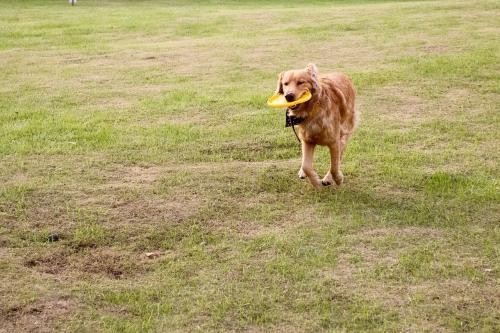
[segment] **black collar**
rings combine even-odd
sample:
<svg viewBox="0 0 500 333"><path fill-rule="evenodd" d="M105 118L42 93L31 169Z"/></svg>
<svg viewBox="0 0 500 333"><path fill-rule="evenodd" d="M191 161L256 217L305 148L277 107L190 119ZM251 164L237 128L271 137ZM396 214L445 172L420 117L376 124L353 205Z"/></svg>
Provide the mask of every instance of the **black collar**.
<svg viewBox="0 0 500 333"><path fill-rule="evenodd" d="M289 127L300 124L301 123L306 119L304 118L298 117L291 115L289 115L289 109L286 109L286 120L285 127Z"/></svg>

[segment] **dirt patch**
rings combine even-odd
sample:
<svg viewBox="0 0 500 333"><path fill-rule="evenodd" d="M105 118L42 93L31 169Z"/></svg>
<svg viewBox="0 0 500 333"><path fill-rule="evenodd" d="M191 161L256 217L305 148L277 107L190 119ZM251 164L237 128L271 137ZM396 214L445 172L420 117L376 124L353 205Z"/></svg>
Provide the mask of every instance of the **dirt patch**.
<svg viewBox="0 0 500 333"><path fill-rule="evenodd" d="M24 173L20 172L16 172L16 173L10 176L9 177L4 184L5 186L14 185L20 185L25 184L30 182L30 180L28 176Z"/></svg>
<svg viewBox="0 0 500 333"><path fill-rule="evenodd" d="M425 111L426 105L423 98L417 95L418 93L401 86L388 86L378 88L375 96L373 96L376 102L370 102L369 108L368 106L361 96L359 110L369 110L384 118L391 123L405 123L410 124L421 120L427 116Z"/></svg>
<svg viewBox="0 0 500 333"><path fill-rule="evenodd" d="M316 213L314 207L307 207L291 207L288 212L283 212L273 218L269 218L269 223L261 223L262 218L257 215L254 219L256 221L250 221L246 220L234 224L234 226L239 235L246 239L252 239L264 236L275 235L284 235L292 230L299 229L305 226L312 227L317 219ZM260 207L269 199L267 194L257 196L257 197L243 204L245 210L255 207Z"/></svg>
<svg viewBox="0 0 500 333"><path fill-rule="evenodd" d="M86 275L99 275L114 279L119 279L132 277L145 272L149 269L140 258L138 254L119 251L109 248L102 249L89 249L80 254L72 264L73 268Z"/></svg>
<svg viewBox="0 0 500 333"><path fill-rule="evenodd" d="M445 53L449 52L450 48L446 45L435 44L433 45L426 45L423 49L426 54L437 55L445 54Z"/></svg>
<svg viewBox="0 0 500 333"><path fill-rule="evenodd" d="M148 271L150 264L137 253L131 253L123 250L119 250L111 248L95 248L75 249L63 247L50 250L43 250L32 255L28 255L23 262L24 266L42 273L56 275L60 278L69 278L73 277L82 278L86 278L103 277L113 279L122 279L134 277Z"/></svg>
<svg viewBox="0 0 500 333"><path fill-rule="evenodd" d="M421 91L416 91L403 86L398 86L391 85L377 88L376 95L372 96L376 101L366 108L362 95L360 98L360 110L367 110L381 116L392 124L396 124L401 123L409 125L440 118L444 116L454 116L461 110L456 106L462 106L467 104L470 97L470 91L466 89L452 89L441 92L437 95L429 96L423 95ZM384 107L377 107L379 105ZM432 93L437 94L437 92Z"/></svg>
<svg viewBox="0 0 500 333"><path fill-rule="evenodd" d="M154 222L167 222L174 223L179 222L196 212L198 204L197 199L182 198L178 197L175 201L169 201L160 199L147 201L143 200L137 200L126 202L113 204L110 212L111 219L115 220L120 219L131 219L137 221L149 222L153 224L157 224Z"/></svg>
<svg viewBox="0 0 500 333"><path fill-rule="evenodd" d="M7 309L3 309L0 321L0 332L53 332L58 322L64 319L68 314L74 313L78 306L76 302L70 298L65 296L56 296L52 298L42 299L30 304L19 306L13 306Z"/></svg>
<svg viewBox="0 0 500 333"><path fill-rule="evenodd" d="M195 194L189 196L181 194L169 193L171 188L178 186L178 184L171 185L164 181L164 177L181 168L175 170L157 166L114 166L100 173L101 183L90 188L74 188L71 192L71 196L74 200L76 206L100 212L100 220L111 228L116 228L125 225L133 229L139 223L144 228L144 224L155 225L160 222L175 222L186 218L195 212L200 204L200 198Z"/></svg>
<svg viewBox="0 0 500 333"><path fill-rule="evenodd" d="M94 101L94 104L99 106L100 109L108 110L109 109L126 109L131 107L136 101L132 100L131 102L130 98L120 97L113 97L111 98L99 98Z"/></svg>
<svg viewBox="0 0 500 333"><path fill-rule="evenodd" d="M27 256L23 263L25 267L32 268L40 272L50 274L59 274L64 271L68 269L69 265L69 256L73 251L66 249L54 249L49 251L38 252Z"/></svg>
<svg viewBox="0 0 500 333"><path fill-rule="evenodd" d="M356 234L356 238L374 240L391 236L416 238L435 239L443 237L443 232L437 228L423 227L409 227L407 228L379 228L369 229Z"/></svg>
<svg viewBox="0 0 500 333"><path fill-rule="evenodd" d="M110 170L105 172L103 176L105 180L105 185L112 187L135 186L139 185L143 186L152 184L164 173L164 169L160 167L156 166L148 166L119 166Z"/></svg>
<svg viewBox="0 0 500 333"><path fill-rule="evenodd" d="M386 183L377 184L375 188L377 197L386 198L398 198L398 200L410 200L415 198L416 193L407 189L401 187L394 184Z"/></svg>
<svg viewBox="0 0 500 333"><path fill-rule="evenodd" d="M355 234L347 236L347 245L349 250L342 254L339 261L347 270L362 271L368 271L380 266L394 267L398 263L400 255L409 248L411 244L420 243L424 240L428 242L434 241L439 242L444 236L442 231L435 228L423 227L409 227L407 228L376 228L360 231Z"/></svg>

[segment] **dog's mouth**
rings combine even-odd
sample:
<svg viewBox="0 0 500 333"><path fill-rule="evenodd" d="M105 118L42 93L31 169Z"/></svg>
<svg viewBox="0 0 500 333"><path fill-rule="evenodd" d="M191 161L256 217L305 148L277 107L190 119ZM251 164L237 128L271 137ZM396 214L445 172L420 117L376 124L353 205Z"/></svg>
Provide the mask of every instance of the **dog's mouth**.
<svg viewBox="0 0 500 333"><path fill-rule="evenodd" d="M291 111L295 111L300 108L303 104L308 102L308 99L304 100L306 101L298 102L300 103L293 106L289 106L288 109ZM304 95L305 94L309 92L307 91L303 93L298 99L299 99L301 99ZM297 101L297 98L296 100L293 101L295 102Z"/></svg>

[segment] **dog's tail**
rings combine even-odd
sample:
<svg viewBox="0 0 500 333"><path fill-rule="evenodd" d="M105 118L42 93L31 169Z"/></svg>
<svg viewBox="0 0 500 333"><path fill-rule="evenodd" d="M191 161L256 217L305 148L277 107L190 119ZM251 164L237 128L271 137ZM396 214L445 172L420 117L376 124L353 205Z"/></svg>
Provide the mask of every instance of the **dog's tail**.
<svg viewBox="0 0 500 333"><path fill-rule="evenodd" d="M335 86L333 86L333 89L336 95L339 97L340 101L339 109L340 113L341 119L345 119L346 116L348 112L348 108L346 99L343 92L338 88Z"/></svg>

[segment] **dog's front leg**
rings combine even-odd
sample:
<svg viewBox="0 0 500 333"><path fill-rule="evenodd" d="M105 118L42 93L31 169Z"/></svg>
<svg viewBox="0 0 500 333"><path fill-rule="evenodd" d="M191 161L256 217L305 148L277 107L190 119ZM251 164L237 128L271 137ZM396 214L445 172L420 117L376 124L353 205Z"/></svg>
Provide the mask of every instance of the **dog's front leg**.
<svg viewBox="0 0 500 333"><path fill-rule="evenodd" d="M341 149L339 140L336 140L333 144L329 145L330 154L331 160L331 165L330 170L324 178L323 177L322 184L325 186L331 185L334 180L337 185L341 185L343 181L343 175L340 169Z"/></svg>
<svg viewBox="0 0 500 333"><path fill-rule="evenodd" d="M305 179L307 176L303 170L302 167L301 167L298 173L298 177L301 179Z"/></svg>
<svg viewBox="0 0 500 333"><path fill-rule="evenodd" d="M315 145L307 143L302 140L302 164L301 169L305 174L308 178L311 183L315 188L319 188L321 184L320 178L314 170L313 167L313 162Z"/></svg>

